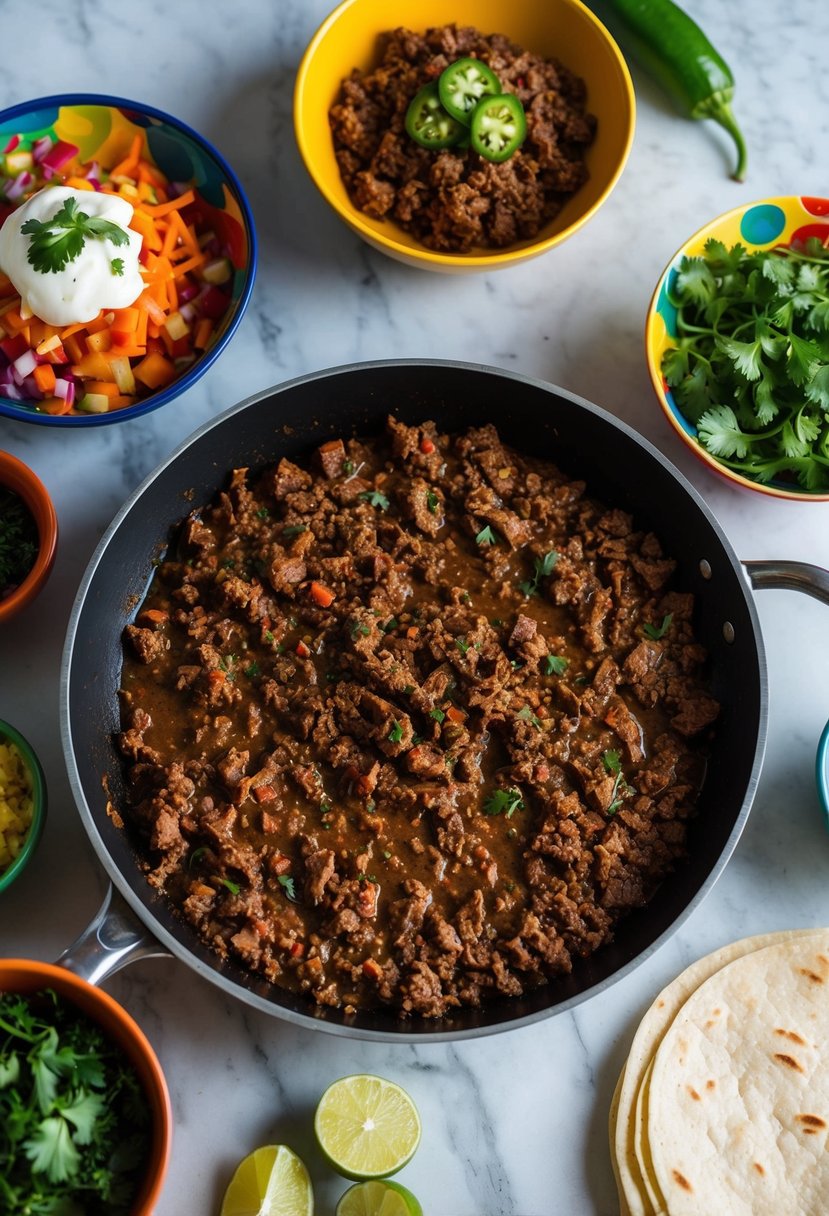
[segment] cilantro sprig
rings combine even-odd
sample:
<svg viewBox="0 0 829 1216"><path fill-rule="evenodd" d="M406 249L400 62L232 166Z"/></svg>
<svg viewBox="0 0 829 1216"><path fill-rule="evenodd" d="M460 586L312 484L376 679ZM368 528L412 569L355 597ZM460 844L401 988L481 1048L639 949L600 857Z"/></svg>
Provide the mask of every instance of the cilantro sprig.
<svg viewBox="0 0 829 1216"><path fill-rule="evenodd" d="M662 372L685 419L697 428L698 442L723 465L763 484L779 477L813 491L829 489L829 251L814 237L802 247L783 247L750 253L738 243L729 249L720 241L708 240L702 256L683 259L669 295L677 310L677 342L663 356Z"/></svg>
<svg viewBox="0 0 829 1216"><path fill-rule="evenodd" d="M558 553L552 549L541 557L534 560L534 570L532 579L519 582L519 588L527 598L537 594L541 579L550 575L558 560Z"/></svg>
<svg viewBox="0 0 829 1216"><path fill-rule="evenodd" d="M523 809L524 805L521 793L517 789L512 788L508 789L498 789L492 792L485 800L483 806L484 813L489 816L496 816L503 813L507 819L511 818L515 811Z"/></svg>
<svg viewBox="0 0 829 1216"><path fill-rule="evenodd" d="M0 996L0 1211L26 1213L105 1211L113 1216L125 1216L131 1211L146 1163L150 1140L150 1115L139 1080L122 1055L89 1020L63 1001L50 989L27 998L10 992Z"/></svg>
<svg viewBox="0 0 829 1216"><path fill-rule="evenodd" d="M129 245L129 237L126 231L117 224L99 217L91 217L79 209L77 200L69 197L51 219L43 221L32 219L26 221L21 227L21 233L31 237L27 257L28 262L40 273L58 273L79 257L88 239L108 240L115 246ZM123 274L123 261L117 258L112 264L114 274ZM115 269L116 263L120 263L121 269Z"/></svg>

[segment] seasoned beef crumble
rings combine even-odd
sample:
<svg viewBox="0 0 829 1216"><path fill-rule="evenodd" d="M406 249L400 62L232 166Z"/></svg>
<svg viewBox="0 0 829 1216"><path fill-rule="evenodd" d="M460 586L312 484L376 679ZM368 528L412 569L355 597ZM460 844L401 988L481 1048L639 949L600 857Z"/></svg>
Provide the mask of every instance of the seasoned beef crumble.
<svg viewBox="0 0 829 1216"><path fill-rule="evenodd" d="M485 36L473 28L448 25L419 35L403 28L387 34L379 67L367 74L356 70L342 83L341 94L329 113L337 162L353 205L373 218L389 217L431 249L463 253L476 246L498 248L535 237L588 178L584 156L595 135L596 119L586 111L585 83L560 63L525 52L500 35ZM528 131L523 147L504 163L491 163L470 150L447 149L437 153L421 147L405 133L405 114L416 93L459 57L476 56L493 68L505 91L516 94L525 108Z"/></svg>
<svg viewBox="0 0 829 1216"><path fill-rule="evenodd" d="M674 566L654 535L636 531L628 514L599 504L553 466L504 447L492 425L446 437L431 423L409 427L390 418L384 438L325 442L304 468L286 459L254 475L237 468L216 500L191 512L125 638L121 748L127 762L130 806L123 813L141 841L147 876L214 951L323 1006L388 1008L428 1017L532 990L609 941L618 918L647 902L681 856L702 773L706 734L719 709L701 677L706 653L693 637L691 596L670 588Z"/></svg>

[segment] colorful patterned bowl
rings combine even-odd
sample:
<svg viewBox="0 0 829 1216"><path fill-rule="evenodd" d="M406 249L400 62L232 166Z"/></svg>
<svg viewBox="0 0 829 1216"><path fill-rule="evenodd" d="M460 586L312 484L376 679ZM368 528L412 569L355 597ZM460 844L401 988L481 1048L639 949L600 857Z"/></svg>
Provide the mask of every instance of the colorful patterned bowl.
<svg viewBox="0 0 829 1216"><path fill-rule="evenodd" d="M714 219L694 234L676 253L661 277L651 300L646 320L645 341L647 365L657 397L668 420L682 440L703 463L730 482L775 498L802 501L829 501L829 491L809 492L790 481L776 480L761 484L724 465L699 442L696 429L683 415L660 369L664 353L677 342L677 312L669 297L683 257L701 256L708 240L717 239L729 247L739 243L751 252L804 241L813 235L825 242L829 239L829 198L783 195L745 204Z"/></svg>
<svg viewBox="0 0 829 1216"><path fill-rule="evenodd" d="M100 414L53 416L37 411L35 403L13 401L0 396L0 414L26 422L55 426L82 427L120 422L146 414L178 397L197 381L225 349L242 318L251 296L257 264L257 245L251 210L240 181L219 152L203 137L176 118L144 104L113 97L90 94L47 96L0 111L0 149L15 135L24 136L25 146L44 135L78 145L83 161L96 161L107 170L126 155L136 134L144 136L144 154L169 180L189 184L196 190L233 265L232 302L218 326L212 343L182 375L163 388L122 409Z"/></svg>
<svg viewBox="0 0 829 1216"><path fill-rule="evenodd" d="M623 56L607 29L581 0L449 0L385 0L344 0L326 19L309 44L298 70L294 96L294 126L299 149L312 180L339 217L373 247L415 268L462 274L512 266L548 251L581 228L605 202L622 173L634 137L635 101L631 79ZM559 59L587 82L587 107L598 118L597 137L586 157L590 180L568 200L561 212L533 238L502 249L450 254L432 251L389 219L374 219L353 206L343 183L335 156L328 115L343 81L356 66L366 71L377 62L377 39L383 32L401 26L420 31L449 23L474 26L487 34L501 33L531 52Z"/></svg>

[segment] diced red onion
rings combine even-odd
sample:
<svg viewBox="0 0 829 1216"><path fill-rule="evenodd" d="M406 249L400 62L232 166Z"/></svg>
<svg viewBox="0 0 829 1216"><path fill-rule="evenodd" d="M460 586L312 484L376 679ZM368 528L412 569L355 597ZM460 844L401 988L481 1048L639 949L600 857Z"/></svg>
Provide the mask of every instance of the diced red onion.
<svg viewBox="0 0 829 1216"><path fill-rule="evenodd" d="M6 146L4 147L3 152L5 154L12 152L20 145L21 141L20 135L13 135L9 140Z"/></svg>
<svg viewBox="0 0 829 1216"><path fill-rule="evenodd" d="M27 350L15 360L12 365L16 375L24 378L28 376L33 372L37 365L37 360L34 350Z"/></svg>
<svg viewBox="0 0 829 1216"><path fill-rule="evenodd" d="M10 200L14 201L21 197L33 180L32 174L25 170L18 175L18 177L6 187L6 197Z"/></svg>
<svg viewBox="0 0 829 1216"><path fill-rule="evenodd" d="M44 171L48 169L58 171L79 153L79 147L61 140L51 148L42 160Z"/></svg>
<svg viewBox="0 0 829 1216"><path fill-rule="evenodd" d="M40 163L53 146L53 142L50 136L46 135L35 141L32 147L32 153L35 163Z"/></svg>

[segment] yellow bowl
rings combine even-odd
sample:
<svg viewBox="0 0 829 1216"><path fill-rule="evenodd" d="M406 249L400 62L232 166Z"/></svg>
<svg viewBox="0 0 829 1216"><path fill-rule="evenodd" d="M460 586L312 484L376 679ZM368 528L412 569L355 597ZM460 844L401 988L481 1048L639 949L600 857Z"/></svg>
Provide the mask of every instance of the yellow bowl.
<svg viewBox="0 0 829 1216"><path fill-rule="evenodd" d="M716 218L697 231L675 254L659 280L648 309L645 332L646 359L651 380L662 409L673 428L690 450L707 466L730 482L775 498L803 501L829 501L829 491L810 492L779 480L761 484L726 466L699 443L696 429L684 416L662 374L661 367L664 354L677 341L676 310L671 301L671 288L683 258L701 256L708 240L715 239L730 247L739 243L750 252L767 249L816 236L825 242L829 239L829 199L805 196L777 196L742 205Z"/></svg>
<svg viewBox="0 0 829 1216"><path fill-rule="evenodd" d="M618 181L633 139L635 106L632 82L622 54L606 29L580 0L395 0L346 0L332 12L313 37L299 67L294 96L294 124L300 152L315 184L340 217L370 245L412 266L451 273L465 273L514 265L550 250L580 228L598 210ZM431 251L392 221L374 219L360 212L349 199L336 162L328 114L342 83L355 67L367 71L376 64L378 35L401 26L420 32L449 23L474 26L486 34L501 33L528 51L558 59L587 82L587 107L598 119L596 138L586 157L590 178L536 237L501 250L453 254Z"/></svg>

